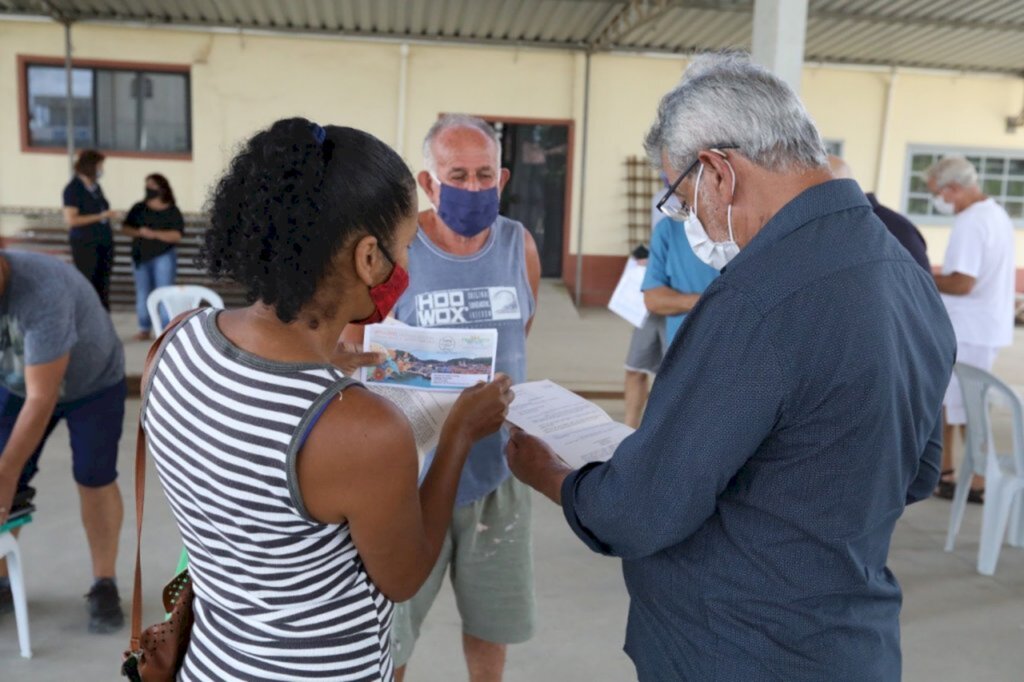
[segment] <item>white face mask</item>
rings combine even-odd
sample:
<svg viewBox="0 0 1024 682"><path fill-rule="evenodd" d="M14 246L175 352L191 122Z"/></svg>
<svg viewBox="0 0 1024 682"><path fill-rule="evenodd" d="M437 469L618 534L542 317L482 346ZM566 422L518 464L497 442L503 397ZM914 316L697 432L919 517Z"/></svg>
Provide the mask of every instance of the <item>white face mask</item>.
<svg viewBox="0 0 1024 682"><path fill-rule="evenodd" d="M684 227L688 241L695 254L699 259L719 271L740 252L739 245L734 241L731 217L732 203L727 206L728 241L715 242L708 235L697 215L699 185L704 167L701 163L695 184L693 205ZM732 189L735 193L736 178L734 170L729 162L725 161L733 173Z"/></svg>
<svg viewBox="0 0 1024 682"><path fill-rule="evenodd" d="M931 198L932 205L939 214L946 215L953 215L955 212L955 208L953 204L945 199L940 195L933 195Z"/></svg>

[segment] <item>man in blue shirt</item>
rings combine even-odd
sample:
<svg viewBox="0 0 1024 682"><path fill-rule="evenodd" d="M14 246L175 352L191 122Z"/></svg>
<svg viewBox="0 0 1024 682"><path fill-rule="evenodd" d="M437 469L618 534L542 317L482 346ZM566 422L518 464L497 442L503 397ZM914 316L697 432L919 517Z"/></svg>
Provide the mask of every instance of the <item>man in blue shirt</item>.
<svg viewBox="0 0 1024 682"><path fill-rule="evenodd" d="M642 680L898 680L902 671L899 639L900 585L885 565L893 529L906 504L928 497L938 480L941 430L940 407L955 357L955 336L932 279L885 229L855 181L831 179L821 138L796 95L781 80L737 53L696 56L680 84L664 98L646 141L647 153L675 179L663 206L687 221L687 236L699 258L723 270L697 303L663 361L641 428L622 442L610 460L570 471L542 441L517 430L506 450L513 474L561 504L572 530L595 552L621 557L631 601L625 648Z"/></svg>
<svg viewBox="0 0 1024 682"><path fill-rule="evenodd" d="M697 258L688 242L682 225L664 216L655 227L652 236L650 252L643 287L645 304L651 312L666 317L668 345L673 341L687 314L696 304L702 293L718 275L718 271Z"/></svg>

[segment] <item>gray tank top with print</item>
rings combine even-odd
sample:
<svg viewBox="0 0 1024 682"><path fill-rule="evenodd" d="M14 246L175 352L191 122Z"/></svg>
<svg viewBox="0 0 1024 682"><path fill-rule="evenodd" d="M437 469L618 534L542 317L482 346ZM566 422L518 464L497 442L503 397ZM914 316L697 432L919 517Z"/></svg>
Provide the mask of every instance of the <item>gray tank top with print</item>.
<svg viewBox="0 0 1024 682"><path fill-rule="evenodd" d="M526 380L526 325L535 311L535 301L527 278L525 264L525 227L520 223L499 215L483 248L475 254L464 256L449 254L432 242L421 228L411 247L409 255L410 285L394 309L398 320L413 327L493 328L498 330L496 370L508 374L515 384ZM509 475L503 451L508 437L504 430L488 437L474 445L461 477L456 502L460 506L472 503L496 489ZM427 467L434 456L431 452L427 460Z"/></svg>

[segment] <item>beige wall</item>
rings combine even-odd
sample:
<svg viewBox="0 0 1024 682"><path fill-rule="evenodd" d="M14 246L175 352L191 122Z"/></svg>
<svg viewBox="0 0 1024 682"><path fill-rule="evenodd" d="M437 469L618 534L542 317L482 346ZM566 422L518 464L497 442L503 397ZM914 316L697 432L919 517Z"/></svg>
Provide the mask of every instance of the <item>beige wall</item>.
<svg viewBox="0 0 1024 682"><path fill-rule="evenodd" d="M679 79L685 64L682 59L655 58L625 55L596 55L592 58L589 145L587 154L586 195L584 222L584 253L623 255L628 254L627 201L625 194L626 158L633 155L643 156L642 141L653 119L659 100Z"/></svg>
<svg viewBox="0 0 1024 682"><path fill-rule="evenodd" d="M573 225L577 227L583 190L584 253L623 255L626 247L625 157L642 153L641 143L660 96L677 81L686 63L680 58L609 54L594 55L591 64L590 125L585 188L581 187L584 56L561 51L412 44L409 49L403 140L397 140L401 57L399 44L115 27L88 24L74 28L76 58L162 62L191 65L193 108L193 157L191 161L112 158L107 164L104 187L115 206L126 207L141 195L142 176L157 169L170 177L184 209L197 211L238 143L257 129L282 116L295 115L363 128L400 149L414 170L420 170L420 139L441 111L464 111L493 116L571 119L576 121ZM824 137L844 140L845 154L865 189L876 189L882 202L900 208L908 144L928 144L1024 150L1024 133L1006 134L1004 120L1024 102L1024 86L1019 79L973 75L956 76L899 70L895 78L881 178L878 161L890 72L808 65L803 76L803 96ZM20 151L16 57L20 54L62 56L63 31L53 23L0 22L0 206L56 206L68 172L62 155L25 154ZM933 260L940 263L949 227L923 225ZM1018 263L1024 265L1024 233L1018 237Z"/></svg>
<svg viewBox="0 0 1024 682"><path fill-rule="evenodd" d="M851 165L859 182L867 191L876 189L876 172L879 139L886 94L886 73L812 67L804 70L801 95L808 110L824 138L842 140L845 160Z"/></svg>

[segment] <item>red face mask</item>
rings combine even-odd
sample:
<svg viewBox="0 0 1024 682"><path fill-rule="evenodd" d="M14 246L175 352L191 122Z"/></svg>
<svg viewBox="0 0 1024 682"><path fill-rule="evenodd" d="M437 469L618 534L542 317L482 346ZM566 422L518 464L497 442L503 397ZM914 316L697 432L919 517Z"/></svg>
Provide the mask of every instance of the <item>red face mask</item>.
<svg viewBox="0 0 1024 682"><path fill-rule="evenodd" d="M375 306L374 312L369 316L361 320L354 321L354 323L364 325L380 323L386 318L409 285L409 276L406 270L394 260L379 243L378 247L385 256L394 266L387 280L380 284L370 288L369 295Z"/></svg>

